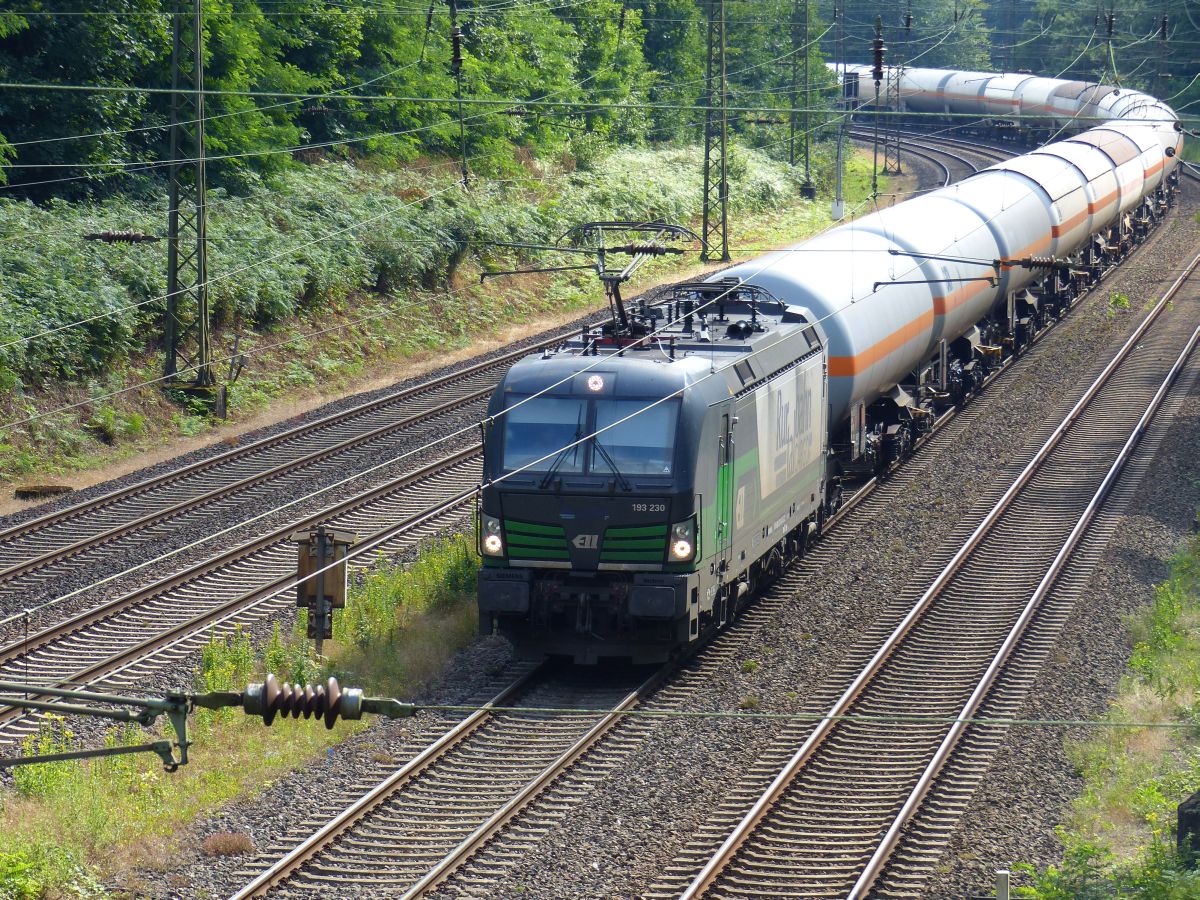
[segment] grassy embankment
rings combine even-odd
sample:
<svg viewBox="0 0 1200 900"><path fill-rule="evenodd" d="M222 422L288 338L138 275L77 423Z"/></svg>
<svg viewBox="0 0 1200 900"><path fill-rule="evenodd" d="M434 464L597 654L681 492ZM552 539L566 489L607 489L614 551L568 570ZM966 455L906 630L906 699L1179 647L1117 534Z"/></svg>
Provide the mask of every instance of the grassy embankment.
<svg viewBox="0 0 1200 900"><path fill-rule="evenodd" d="M514 325L582 312L600 303L597 283L585 273L501 278L479 285L479 272L529 265L490 241L552 242L571 226L586 219L654 218L696 224L701 192L698 148L619 150L581 170L563 173L531 163L529 176L506 184L482 181L465 194L447 170L417 169L377 172L334 162L285 173L247 197L214 196L210 202L210 299L217 328L214 355L231 356L235 334L250 360L231 394L231 417L236 423L268 409L338 393L407 364L433 360L489 335L503 335ZM0 200L0 233L11 235L0 260L0 345L96 316L93 322L0 348L0 422L14 422L74 403L80 407L0 432L0 480L48 480L151 449L210 428L205 419L171 403L152 387L106 396L158 377L160 362L145 338L156 333L165 249L162 244L108 245L81 241L82 233L113 228L159 233L165 200L156 198L42 206ZM810 234L829 223L828 202L803 203L794 171L756 151L737 148L731 166L734 248L757 249ZM693 257L661 259L643 270L642 283L697 265ZM866 195L869 163L852 160L847 194L852 203ZM562 264L561 255L545 255L539 262Z"/></svg>
<svg viewBox="0 0 1200 900"><path fill-rule="evenodd" d="M270 728L234 710L199 711L193 716L191 761L174 774L164 773L157 758L146 754L85 762L54 763L17 768L13 788L0 794L0 899L108 895L102 885L115 884L136 894L144 872L170 869L190 843L184 836L190 821L234 799L254 794L360 731L364 723L339 723L331 732L314 722L278 720ZM476 561L473 538L463 535L431 544L409 567L386 567L353 589L347 608L336 616L335 637L325 662L312 658L301 621L295 634L276 633L258 652L244 634L213 641L206 647L196 682L196 690L238 690L269 671L293 681L314 683L334 673L343 684L363 687L373 694L407 697L442 668L450 654L469 643L475 633L474 588ZM47 752L76 747L80 743L58 722L25 748L27 752ZM224 835L202 844L202 852L217 853L251 846L243 835ZM136 744L148 740L141 728L110 731L109 744Z"/></svg>
<svg viewBox="0 0 1200 900"><path fill-rule="evenodd" d="M1068 751L1083 778L1084 788L1059 832L1065 848L1063 864L1041 873L1022 867L1035 886L1021 889L1019 896L1053 900L1087 900L1118 897L1142 900L1170 900L1200 897L1200 872L1187 870L1175 851L1176 806L1200 788L1200 598L1200 536L1192 536L1173 558L1169 579L1156 587L1153 603L1131 620L1135 645L1127 674L1106 718L1112 722L1138 722L1143 727L1098 727L1088 739L1068 744ZM1154 726L1177 722L1193 723L1180 729Z"/></svg>

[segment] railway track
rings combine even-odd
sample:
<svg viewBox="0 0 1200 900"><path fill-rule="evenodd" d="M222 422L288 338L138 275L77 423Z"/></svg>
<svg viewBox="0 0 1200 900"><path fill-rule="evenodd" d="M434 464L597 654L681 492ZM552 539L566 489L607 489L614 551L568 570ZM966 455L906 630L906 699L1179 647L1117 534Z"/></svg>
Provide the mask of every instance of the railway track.
<svg viewBox="0 0 1200 900"><path fill-rule="evenodd" d="M356 534L361 541L353 549L352 565L365 566L381 554L399 551L461 520L475 491L462 485L478 483L481 456L475 445L451 453L385 485L377 486L236 548L218 554L201 564L95 607L0 647L0 673L51 685L70 683L105 684L115 688L136 687L157 655L178 658L194 650L214 633L221 634L283 612L294 604L295 545L289 538L294 531L321 523ZM42 718L11 708L0 708L0 744L18 742L37 728Z"/></svg>
<svg viewBox="0 0 1200 900"><path fill-rule="evenodd" d="M326 483L369 465L370 459L407 432L420 430L419 437L437 433L437 418L487 399L504 368L523 355L562 342L563 333L533 344L456 370L343 411L294 426L281 433L156 476L105 495L25 521L0 533L0 587L9 597L52 589L64 576L84 573L93 580L111 569L122 556L151 542L166 542L191 519L202 520L220 512L241 514L270 508L272 500L288 489Z"/></svg>
<svg viewBox="0 0 1200 900"><path fill-rule="evenodd" d="M421 752L371 787L353 786L331 805L332 816L298 844L258 872L235 898L257 897L274 890L281 896L321 896L353 890L412 895L437 880L440 874L592 747L614 726L619 712L633 708L660 683L664 673L560 672L546 666L524 672L487 704L450 727ZM512 707L571 710L557 715L516 712Z"/></svg>
<svg viewBox="0 0 1200 900"><path fill-rule="evenodd" d="M453 519L466 494L454 488L478 480L478 453L455 453L396 482L373 488L203 560L191 567L47 625L28 616L12 616L0 622L0 675L33 678L53 686L78 681L118 686L134 684L145 674L149 658L178 657L197 646L197 635L224 631L284 611L290 604L286 593L294 584L294 547L288 539L292 532L321 523L367 536L363 546L383 550L408 545ZM26 561L26 571L42 575L52 567L51 559L70 565L87 564L90 551L122 538L145 539L142 528L175 521L177 516L216 502L241 502L240 489L253 485L269 491L277 474L305 469L318 461L336 465L338 448L354 447L395 434L397 430L488 394L500 368L525 349L467 368L468 382L455 386L450 374L259 442L71 508L26 523L6 534L39 538L74 528L76 512L84 516L81 539ZM174 477L206 479L225 461L235 464L247 459L260 470L237 480L221 476L217 485L192 499L180 500L169 489ZM41 717L0 709L0 743L22 739L38 726ZM144 496L175 499L175 504L117 523L124 504L136 503ZM318 450L262 468L264 455L311 439L323 442ZM108 531L87 532L93 516L109 523ZM331 445L329 434L352 428L354 433ZM396 420L396 408L412 401L415 407ZM545 346L562 340L557 335L536 345ZM393 417L380 424L377 416Z"/></svg>
<svg viewBox="0 0 1200 900"><path fill-rule="evenodd" d="M531 346L462 368L245 446L238 447L88 501L38 516L0 532L0 586L9 598L23 597L25 604L41 611L63 599L63 591L48 604L37 603L66 579L72 583L65 597L74 598L157 561L142 561L126 568L126 560L146 547L178 547L177 535L191 522L206 523L215 515L269 510L272 499L292 487L330 482L335 476L367 467L371 456L404 434L422 427L421 436L435 432L438 417L485 400L503 368L522 355L559 342L566 335L556 335ZM8 619L0 619L0 639L30 626L10 602ZM950 170L933 155L962 159L931 146L911 151L940 166L949 180Z"/></svg>
<svg viewBox="0 0 1200 900"><path fill-rule="evenodd" d="M931 146L921 145L908 141L901 141L900 150L907 156L919 159L934 167L940 180L938 187L945 187L977 171L977 167L963 157L949 150L941 150ZM849 138L862 144L871 144L875 136L869 132L850 129L847 133ZM956 177L950 166L952 163L966 171Z"/></svg>
<svg viewBox="0 0 1200 900"><path fill-rule="evenodd" d="M100 654L96 655L97 663L90 668L82 669L78 666L66 674L55 674L66 672L66 668L53 661L45 662L45 668L36 668L43 665L43 659L34 657L32 644L37 643L37 649L53 646L57 640L50 636L36 642L31 642L31 653L27 654L13 645L0 649L0 673L22 676L27 672L49 680L61 679L83 680L108 679L112 682L128 684L135 683L145 669L147 653L180 655L194 649L198 641L206 640L209 628L231 629L239 621L248 621L291 605L291 598L283 595L291 583L287 576L287 569L293 567L293 551L289 543L286 568L280 563L280 576L226 601L220 608L204 610L188 619L169 635L161 629L154 635L148 635L132 649L125 647L117 649L121 656L111 653L100 659ZM525 798L522 802L510 805L512 799L504 801L500 808L507 808L504 818L494 820L490 815L485 821L490 823L488 832L472 831L474 839L469 851L480 855L512 860L508 851L495 849L502 844L494 840L509 822L514 821L543 790L554 783L569 768L565 766L551 772L548 764L542 771L545 775L541 779L542 788ZM446 505L453 502L451 498L410 514L405 520L410 528L432 525L445 520L441 516L450 514L454 507ZM427 874L437 869L439 873L424 887L419 887L422 891L446 878L453 877L470 854L463 850L455 862L446 862L448 855L427 870ZM394 529L386 535L382 531L372 534L372 538L380 549L408 540L409 536ZM754 623L766 618L777 606L768 601L759 603L747 616L745 627L753 627ZM794 576L788 576L780 587L778 604L784 603L794 590ZM460 485L465 481L477 481L478 475L465 475L460 471L454 477ZM610 708L605 710L598 710L598 715L610 723L617 721ZM14 720L0 713L0 729L10 728ZM59 654L60 659L73 659L78 663L80 657L77 652L70 651ZM198 582L190 587L196 593L202 594L212 589L206 584L197 587ZM92 624L101 624L108 617L102 613L92 617ZM826 549L819 549L820 553L831 552L836 543L824 543ZM595 752L596 743L589 743L576 758L583 755L584 750ZM626 720L631 731L636 732L636 720ZM5 733L20 734L20 728L12 727ZM230 570L225 570L214 584L226 578ZM242 610L248 611L246 618L238 618ZM206 617L207 624L198 624L201 616ZM655 698L669 695L661 691ZM903 484L902 478L897 478L895 484ZM288 530L294 530L299 526L292 524ZM336 527L346 527L335 521ZM524 835L536 834L536 829ZM59 643L59 649L68 645ZM539 814L545 817L546 813L542 810ZM394 519L396 512L389 513ZM131 618L139 617L136 612ZM352 530L360 530L352 525ZM174 605L167 601L166 606ZM412 883L418 886L419 880ZM718 643L725 638L718 638Z"/></svg>
<svg viewBox="0 0 1200 900"><path fill-rule="evenodd" d="M973 145L967 142L946 138L942 135L930 136L907 132L899 132L898 144L903 154L921 159L934 166L940 174L942 186L946 186L980 171L980 167L969 156L980 158L990 164L1011 158L1012 154L1003 149L987 145ZM875 136L873 131L856 128L847 131L851 139L864 143L873 143ZM958 175L950 169L951 164L962 170Z"/></svg>
<svg viewBox="0 0 1200 900"><path fill-rule="evenodd" d="M438 736L400 768L380 774L376 784L354 785L323 807L321 816L307 822L240 873L250 880L233 898L345 895L374 890L408 898L423 897L456 876L481 853L502 869L519 860L521 849L557 825L571 804L636 745L651 723L646 719L621 717L633 710L685 709L689 696L709 682L749 632L762 626L794 592L801 576L795 571L694 657L670 664L613 695L612 674L576 669L571 682L547 667L524 671L494 698ZM563 702L564 690L577 692L579 681L600 676L603 684L581 701ZM872 493L873 482L850 498L828 525L831 530ZM472 882L483 896L491 896L496 874ZM570 714L545 714L556 707L572 709ZM595 713L575 713L594 705Z"/></svg>
<svg viewBox="0 0 1200 900"><path fill-rule="evenodd" d="M986 709L990 715L1014 715L1024 692L1011 690L997 701L991 690L1015 654L1029 643L1053 644L1037 629L1038 613L1108 490L1167 393L1200 338L1193 314L1200 297L1197 256L984 518L947 560L926 591L890 608L804 712L821 721L790 724L650 894L656 897L864 897L875 887L881 896L917 896L1005 732L997 725L982 739L978 727L964 723ZM1171 315L1172 304L1186 300L1187 313ZM933 791L934 806L921 805ZM921 828L909 827L919 815Z"/></svg>

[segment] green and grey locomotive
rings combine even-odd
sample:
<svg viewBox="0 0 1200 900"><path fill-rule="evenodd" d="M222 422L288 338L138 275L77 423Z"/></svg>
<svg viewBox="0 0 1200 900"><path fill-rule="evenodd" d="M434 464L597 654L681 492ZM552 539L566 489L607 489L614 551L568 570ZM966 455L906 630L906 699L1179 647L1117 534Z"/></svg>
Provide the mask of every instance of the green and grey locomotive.
<svg viewBox="0 0 1200 900"><path fill-rule="evenodd" d="M509 369L493 396L485 445L485 485L481 506L479 602L482 631L507 635L523 656L563 656L584 664L611 656L639 662L659 661L727 620L764 575L771 574L817 528L825 493L825 357L820 328L762 291L719 283L682 286L668 302L645 310L639 321L661 334L641 342L619 335L587 332L554 352L524 359Z"/></svg>

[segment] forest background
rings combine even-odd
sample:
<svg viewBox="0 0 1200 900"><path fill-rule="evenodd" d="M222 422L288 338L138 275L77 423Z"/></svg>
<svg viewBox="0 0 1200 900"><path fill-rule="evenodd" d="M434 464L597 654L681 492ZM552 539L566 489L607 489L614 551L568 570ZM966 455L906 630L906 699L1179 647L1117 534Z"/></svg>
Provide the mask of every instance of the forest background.
<svg viewBox="0 0 1200 900"><path fill-rule="evenodd" d="M230 333L259 330L358 292L447 285L465 257L486 268L502 241L553 240L572 213L693 216L701 198L684 205L677 194L698 174L665 166L699 166L694 147L702 140L707 3L702 0L459 0L466 152L477 190L453 192L460 138L448 2L439 0L204 0L205 71L215 316ZM83 243L82 231L131 228L159 235L164 232L172 9L171 0L5 0L0 23L0 385L16 397L48 382L87 383L155 345L163 288L162 244L120 248ZM726 0L728 64L736 181L748 172L751 200L734 191L743 209L762 209L800 195L777 184L798 154L789 133L794 108L811 110L813 179L828 190L833 94L825 60L867 61L877 13L892 55L922 66L1007 69L1114 82L1166 95L1185 116L1200 103L1200 16L1183 0L1130 0L1117 10L1110 39L1102 9L1085 0L924 0L911 8L912 29L902 28L907 7L845 0L839 28L828 0ZM811 75L808 91L794 80L806 57ZM399 201L393 214L378 205L383 196Z"/></svg>

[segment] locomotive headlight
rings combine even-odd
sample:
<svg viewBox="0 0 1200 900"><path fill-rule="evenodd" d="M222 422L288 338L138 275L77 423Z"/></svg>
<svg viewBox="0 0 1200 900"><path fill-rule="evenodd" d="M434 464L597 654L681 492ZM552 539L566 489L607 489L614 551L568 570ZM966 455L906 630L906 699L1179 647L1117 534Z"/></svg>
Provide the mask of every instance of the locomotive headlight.
<svg viewBox="0 0 1200 900"><path fill-rule="evenodd" d="M501 533L501 524L498 518L484 514L481 518L481 528L482 538L481 545L483 553L489 556L502 556L504 548Z"/></svg>
<svg viewBox="0 0 1200 900"><path fill-rule="evenodd" d="M695 524L694 519L689 519L672 526L670 536L669 554L672 561L683 562L692 560L695 555Z"/></svg>

